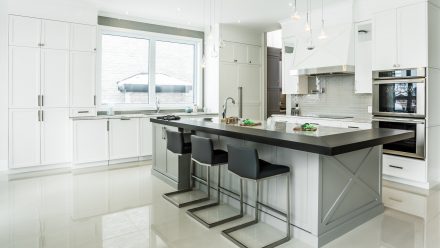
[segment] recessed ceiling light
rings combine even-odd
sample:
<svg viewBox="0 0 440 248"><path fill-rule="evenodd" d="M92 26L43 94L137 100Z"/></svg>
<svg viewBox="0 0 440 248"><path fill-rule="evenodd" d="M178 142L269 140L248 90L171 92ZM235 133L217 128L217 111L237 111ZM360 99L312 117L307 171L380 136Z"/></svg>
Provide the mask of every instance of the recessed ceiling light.
<svg viewBox="0 0 440 248"><path fill-rule="evenodd" d="M293 6L293 3L291 2L289 2L288 6L291 7Z"/></svg>
<svg viewBox="0 0 440 248"><path fill-rule="evenodd" d="M125 14L128 15L130 13L127 11L125 11Z"/></svg>
<svg viewBox="0 0 440 248"><path fill-rule="evenodd" d="M241 23L241 20L237 20L237 23Z"/></svg>
<svg viewBox="0 0 440 248"><path fill-rule="evenodd" d="M180 6L179 8L178 6L177 11L180 12L181 10Z"/></svg>

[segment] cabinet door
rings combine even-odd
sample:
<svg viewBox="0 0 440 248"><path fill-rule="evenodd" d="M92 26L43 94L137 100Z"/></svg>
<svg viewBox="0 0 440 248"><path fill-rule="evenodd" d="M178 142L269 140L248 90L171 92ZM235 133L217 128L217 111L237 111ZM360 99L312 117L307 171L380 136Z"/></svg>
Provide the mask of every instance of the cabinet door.
<svg viewBox="0 0 440 248"><path fill-rule="evenodd" d="M109 122L109 156L110 160L117 159L131 158L139 156L139 119L135 118L134 119L126 118L119 119L110 119Z"/></svg>
<svg viewBox="0 0 440 248"><path fill-rule="evenodd" d="M223 105L226 98L231 97L236 100L236 104L232 104L231 102L228 102L228 106L227 116L238 116L238 86L239 88L238 79L238 65L225 63L220 63L219 98L219 107L220 111L223 111Z"/></svg>
<svg viewBox="0 0 440 248"><path fill-rule="evenodd" d="M42 49L41 70L42 75L41 80L41 85L42 105L45 107L69 107L69 51L62 50Z"/></svg>
<svg viewBox="0 0 440 248"><path fill-rule="evenodd" d="M152 123L150 122L150 118L141 118L140 121L140 155L138 156L151 156L152 154L153 139L152 128Z"/></svg>
<svg viewBox="0 0 440 248"><path fill-rule="evenodd" d="M36 47L40 47L41 39L41 20L39 19L26 17L16 16L9 16L9 45L16 46Z"/></svg>
<svg viewBox="0 0 440 248"><path fill-rule="evenodd" d="M234 62L234 43L233 43L225 41L224 40L222 48L221 46L220 49L220 61L227 62Z"/></svg>
<svg viewBox="0 0 440 248"><path fill-rule="evenodd" d="M166 134L164 128L164 126L155 124L153 126L154 143L155 145L153 148L153 168L158 171L164 173L166 173L167 162L166 159L167 155L166 140Z"/></svg>
<svg viewBox="0 0 440 248"><path fill-rule="evenodd" d="M363 22L355 25L355 75L355 93L359 94L362 93L372 93L372 84L373 86L372 77L372 59L371 55L372 43L372 28L370 22ZM367 31L367 33L363 32L358 32L361 30Z"/></svg>
<svg viewBox="0 0 440 248"><path fill-rule="evenodd" d="M383 70L392 69L396 67L397 61L397 52L396 11L397 10L393 9L378 13L374 17L374 29L373 50L373 70Z"/></svg>
<svg viewBox="0 0 440 248"><path fill-rule="evenodd" d="M247 45L239 43L234 43L234 62L241 63L248 63L248 54Z"/></svg>
<svg viewBox="0 0 440 248"><path fill-rule="evenodd" d="M242 98L243 114L243 118L261 119L261 114L262 110L261 108L262 104L261 83L261 67L256 65L239 65L239 75L238 79L239 83L242 88Z"/></svg>
<svg viewBox="0 0 440 248"><path fill-rule="evenodd" d="M95 107L95 54L88 52L71 52L70 57L71 60L70 65L70 107Z"/></svg>
<svg viewBox="0 0 440 248"><path fill-rule="evenodd" d="M397 53L398 60L397 67L402 68L410 68L427 67L428 59L428 49L427 18L427 7L425 2L407 6L397 9L397 25L398 55Z"/></svg>
<svg viewBox="0 0 440 248"><path fill-rule="evenodd" d="M71 37L70 46L71 50L78 51L82 51L91 52L95 51L96 45L96 26L77 24L72 24L71 29Z"/></svg>
<svg viewBox="0 0 440 248"><path fill-rule="evenodd" d="M247 55L248 59L247 60L249 64L253 64L260 65L261 63L261 47L257 46L249 45L247 47Z"/></svg>
<svg viewBox="0 0 440 248"><path fill-rule="evenodd" d="M9 117L9 158L10 168L20 168L40 165L40 130L39 111L32 109L16 109L10 110Z"/></svg>
<svg viewBox="0 0 440 248"><path fill-rule="evenodd" d="M10 47L9 54L9 104L10 108L33 108L38 107L38 96L40 93L40 48L18 47Z"/></svg>
<svg viewBox="0 0 440 248"><path fill-rule="evenodd" d="M73 126L74 124L74 143L73 141L74 147L73 151L74 153L74 162L78 164L81 163L86 163L104 161L108 160L108 142L107 119L102 119L100 120L82 120L74 121Z"/></svg>
<svg viewBox="0 0 440 248"><path fill-rule="evenodd" d="M50 49L54 49L69 50L70 46L70 24L65 22L46 20L42 20L42 43L44 48Z"/></svg>
<svg viewBox="0 0 440 248"><path fill-rule="evenodd" d="M56 109L48 109L42 111L41 134L41 163L46 165L51 164L67 163L71 161L72 142L71 137L71 121L69 118L69 108L58 108Z"/></svg>

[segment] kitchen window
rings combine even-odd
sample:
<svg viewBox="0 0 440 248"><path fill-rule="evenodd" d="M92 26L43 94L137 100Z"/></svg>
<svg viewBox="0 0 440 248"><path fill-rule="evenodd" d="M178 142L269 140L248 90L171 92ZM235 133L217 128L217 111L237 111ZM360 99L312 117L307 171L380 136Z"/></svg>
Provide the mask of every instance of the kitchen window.
<svg viewBox="0 0 440 248"><path fill-rule="evenodd" d="M100 35L100 47L98 55L100 59L99 68L98 93L102 108L114 107L124 109L134 108L139 109L153 109L158 102L161 108L180 108L189 107L195 104L201 107L201 98L200 94L202 82L201 75L201 39L175 36L131 30L124 30L117 28L102 27Z"/></svg>

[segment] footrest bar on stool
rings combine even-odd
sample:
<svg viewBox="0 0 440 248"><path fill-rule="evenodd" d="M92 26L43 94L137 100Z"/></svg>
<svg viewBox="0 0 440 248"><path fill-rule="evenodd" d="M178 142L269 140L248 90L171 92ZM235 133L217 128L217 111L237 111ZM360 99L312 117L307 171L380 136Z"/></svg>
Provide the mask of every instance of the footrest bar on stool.
<svg viewBox="0 0 440 248"><path fill-rule="evenodd" d="M174 205L179 208L185 207L190 205L199 203L204 202L209 200L209 197L205 197L198 199L186 202L180 203L171 198L171 196L189 192L194 191L191 189L184 189L186 190L181 190L163 194L163 198L165 199Z"/></svg>
<svg viewBox="0 0 440 248"><path fill-rule="evenodd" d="M218 206L221 204L217 202L215 203L213 203L194 208L187 210L187 214L189 215L198 221L205 226L205 227L210 228L238 219L243 217L243 214L240 214L236 215L210 223L205 220L197 215L195 213L199 211L217 206Z"/></svg>

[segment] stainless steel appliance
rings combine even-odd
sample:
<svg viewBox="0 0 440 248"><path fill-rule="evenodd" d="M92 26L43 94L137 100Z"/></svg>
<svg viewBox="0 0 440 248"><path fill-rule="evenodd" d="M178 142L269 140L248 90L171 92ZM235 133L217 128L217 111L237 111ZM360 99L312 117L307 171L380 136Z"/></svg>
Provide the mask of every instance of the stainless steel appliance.
<svg viewBox="0 0 440 248"><path fill-rule="evenodd" d="M385 71L377 71L373 72L373 76L374 80L373 85L373 114L376 116L391 116L400 117L421 118L425 118L426 114L425 100L426 90L426 68L417 68L415 69L404 69Z"/></svg>
<svg viewBox="0 0 440 248"><path fill-rule="evenodd" d="M415 131L415 137L410 139L405 140L387 144L383 145L383 153L387 154L396 155L420 159L425 159L425 148L426 132L425 119L406 118L384 117L373 117L373 128L385 128Z"/></svg>

